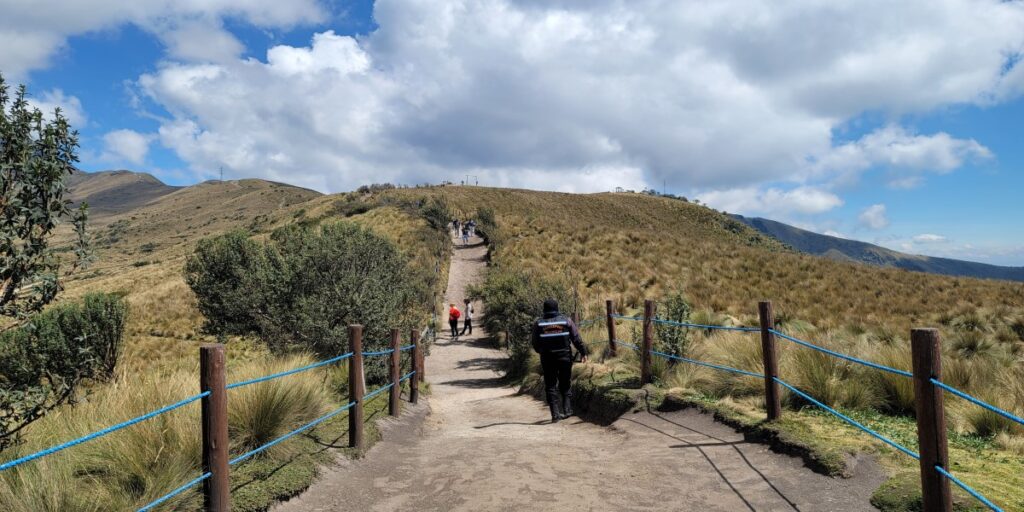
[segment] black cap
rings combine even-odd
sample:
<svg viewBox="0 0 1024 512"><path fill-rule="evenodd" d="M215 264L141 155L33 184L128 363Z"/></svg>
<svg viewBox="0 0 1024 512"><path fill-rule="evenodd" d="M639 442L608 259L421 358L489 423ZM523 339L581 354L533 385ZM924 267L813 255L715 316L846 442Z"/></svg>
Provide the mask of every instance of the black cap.
<svg viewBox="0 0 1024 512"><path fill-rule="evenodd" d="M559 310L558 301L552 298L544 300L543 307L543 312L546 314L553 313L557 313Z"/></svg>

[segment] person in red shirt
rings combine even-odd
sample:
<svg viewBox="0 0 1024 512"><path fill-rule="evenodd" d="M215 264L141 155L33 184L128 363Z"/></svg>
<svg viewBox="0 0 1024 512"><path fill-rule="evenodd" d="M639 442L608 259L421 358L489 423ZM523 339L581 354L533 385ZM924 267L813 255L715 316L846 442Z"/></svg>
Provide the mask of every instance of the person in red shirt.
<svg viewBox="0 0 1024 512"><path fill-rule="evenodd" d="M451 330L451 339L457 339L459 334L458 327L458 321L461 315L459 309L451 302L449 312L449 323Z"/></svg>

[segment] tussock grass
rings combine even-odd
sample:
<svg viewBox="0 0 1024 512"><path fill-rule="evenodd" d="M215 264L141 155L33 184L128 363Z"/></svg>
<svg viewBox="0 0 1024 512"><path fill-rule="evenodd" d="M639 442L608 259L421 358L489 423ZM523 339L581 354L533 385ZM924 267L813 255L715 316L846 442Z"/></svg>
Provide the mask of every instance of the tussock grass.
<svg viewBox="0 0 1024 512"><path fill-rule="evenodd" d="M234 452L245 452L263 445L325 414L335 403L329 391L332 378L326 372L313 370L291 375L233 390L229 405L229 431ZM231 380L245 380L307 365L315 361L310 355L297 355L278 359L272 359L263 364L253 364L247 365L232 373ZM293 445L281 443L257 455L284 460L294 454Z"/></svg>

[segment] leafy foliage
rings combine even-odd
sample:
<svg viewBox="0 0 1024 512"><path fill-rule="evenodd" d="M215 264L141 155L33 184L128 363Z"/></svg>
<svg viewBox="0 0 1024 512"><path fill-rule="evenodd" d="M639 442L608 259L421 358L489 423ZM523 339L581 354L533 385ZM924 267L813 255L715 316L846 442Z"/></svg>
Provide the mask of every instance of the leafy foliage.
<svg viewBox="0 0 1024 512"><path fill-rule="evenodd" d="M686 356L690 345L689 330L665 324L655 324L656 343L655 350L677 356ZM657 315L660 319L683 323L689 322L692 309L682 288L680 287L673 290L659 301Z"/></svg>
<svg viewBox="0 0 1024 512"><path fill-rule="evenodd" d="M481 286L471 288L470 295L471 299L484 301L488 307L483 322L484 328L491 333L502 333L511 359L509 373L513 376L522 375L527 369L532 352L530 341L532 322L542 314L542 304L545 299L552 298L558 300L564 311L570 311L572 307L569 287L559 279L528 272L493 267L488 273L485 281Z"/></svg>
<svg viewBox="0 0 1024 512"><path fill-rule="evenodd" d="M24 428L58 406L73 400L82 382L88 380L104 380L112 377L121 351L127 304L123 298L109 294L90 294L80 303L63 304L35 316L19 328L10 330L0 335L0 447L13 443Z"/></svg>
<svg viewBox="0 0 1024 512"><path fill-rule="evenodd" d="M324 358L347 352L347 326L354 323L364 325L364 347L380 350L388 343L390 329L412 327L412 308L423 293L415 289L418 281L411 278L407 260L391 242L355 224L340 222L314 228L292 225L277 229L265 243L251 239L246 232L238 231L201 241L185 265L186 281L198 297L198 306L207 320L206 329L215 334L257 335L279 354L297 349L312 351ZM384 376L384 361L370 360L366 371L373 380Z"/></svg>
<svg viewBox="0 0 1024 512"><path fill-rule="evenodd" d="M29 108L25 86L19 87L12 102L5 82L0 75L0 256L0 315L17 319L9 326L16 326L54 300L61 289L60 260L48 247L50 238L63 217L71 217L78 237L75 253L75 266L87 259L86 231L86 208L84 204L74 213L64 198L65 189L64 178L73 171L78 143L77 136L59 110L55 111L52 120L46 122L40 110Z"/></svg>

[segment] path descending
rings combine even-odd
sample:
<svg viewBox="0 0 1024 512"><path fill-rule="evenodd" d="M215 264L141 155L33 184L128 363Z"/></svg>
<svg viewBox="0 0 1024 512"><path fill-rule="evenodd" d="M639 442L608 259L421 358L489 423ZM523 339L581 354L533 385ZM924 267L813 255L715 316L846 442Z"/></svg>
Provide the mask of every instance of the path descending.
<svg viewBox="0 0 1024 512"><path fill-rule="evenodd" d="M847 480L824 477L804 468L798 459L773 453L763 446L744 442L740 434L695 411L628 414L608 428L573 419L551 425L545 404L502 385L496 369L505 356L484 342L481 330L457 341L439 338L426 362L426 376L432 387L429 405L408 406L401 419L382 421L383 439L360 461L342 461L327 470L308 492L274 508L275 512L424 510L429 511L550 511L685 510L704 511L785 510L852 511L873 510L867 499L884 478L867 460L857 469L861 476ZM455 247L446 299L461 306L465 287L483 277L485 249L478 239L470 247Z"/></svg>

